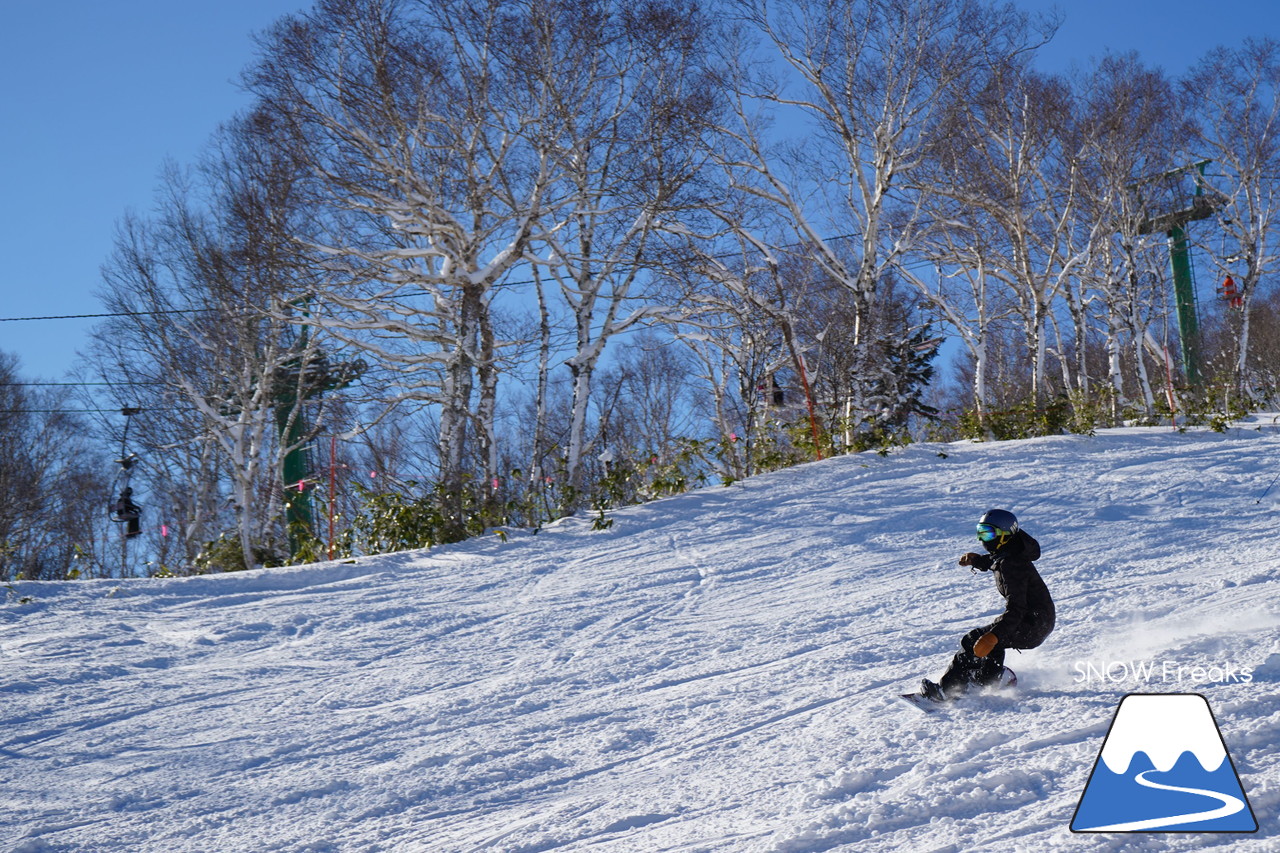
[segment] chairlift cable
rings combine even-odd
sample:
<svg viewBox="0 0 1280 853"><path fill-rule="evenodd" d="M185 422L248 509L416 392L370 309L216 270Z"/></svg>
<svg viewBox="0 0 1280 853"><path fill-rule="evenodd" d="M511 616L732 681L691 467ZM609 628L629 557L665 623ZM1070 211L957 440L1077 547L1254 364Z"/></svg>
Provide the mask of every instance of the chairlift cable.
<svg viewBox="0 0 1280 853"><path fill-rule="evenodd" d="M95 319L119 317L128 317L151 316L169 314L201 313L217 310L212 308L190 308L188 309L160 309L148 311L95 313L60 315L15 317L0 317L0 322L38 321L49 320L84 319Z"/></svg>

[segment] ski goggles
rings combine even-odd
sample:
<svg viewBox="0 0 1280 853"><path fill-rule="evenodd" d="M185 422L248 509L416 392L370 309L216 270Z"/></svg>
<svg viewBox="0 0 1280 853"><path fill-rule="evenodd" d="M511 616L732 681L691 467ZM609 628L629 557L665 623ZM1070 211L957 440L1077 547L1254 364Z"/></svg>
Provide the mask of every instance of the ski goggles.
<svg viewBox="0 0 1280 853"><path fill-rule="evenodd" d="M977 537L980 541L989 542L994 540L1002 536L1009 536L1009 532L995 526L987 524L980 523L976 525Z"/></svg>

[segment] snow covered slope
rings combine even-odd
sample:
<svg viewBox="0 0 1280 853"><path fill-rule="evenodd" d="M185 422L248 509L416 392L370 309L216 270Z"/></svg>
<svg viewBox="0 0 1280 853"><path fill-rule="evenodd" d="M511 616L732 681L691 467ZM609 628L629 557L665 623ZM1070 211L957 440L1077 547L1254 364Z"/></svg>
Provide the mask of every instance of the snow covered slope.
<svg viewBox="0 0 1280 853"><path fill-rule="evenodd" d="M1277 537L1280 486L1260 497L1280 468L1280 429L1269 416L1224 434L1134 428L1010 443L917 445L891 455L843 457L622 511L608 532L575 518L533 534L337 564L163 581L17 584L0 610L0 851L54 851L313 851L872 851L1115 850L1280 850L1280 542ZM1121 697L1130 692L1198 692L1208 697L1261 828L1253 835L1072 836L1067 827ZM1042 648L1009 658L1021 681L1016 693L975 696L960 706L926 716L895 698L943 668L959 637L999 611L992 578L957 566L979 513L992 506L1013 509L1045 549L1039 565L1059 605L1059 628Z"/></svg>

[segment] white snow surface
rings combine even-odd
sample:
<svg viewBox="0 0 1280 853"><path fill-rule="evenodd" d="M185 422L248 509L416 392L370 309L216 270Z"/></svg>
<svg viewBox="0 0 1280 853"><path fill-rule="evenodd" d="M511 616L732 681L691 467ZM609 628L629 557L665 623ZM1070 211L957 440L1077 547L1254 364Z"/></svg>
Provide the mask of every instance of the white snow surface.
<svg viewBox="0 0 1280 853"><path fill-rule="evenodd" d="M0 850L16 853L276 851L708 851L1280 850L1280 551L1277 532L1280 419L1268 414L1222 432L1136 427L1015 442L918 444L892 454L844 456L616 512L611 530L594 531L589 517L437 549L335 563L185 579L14 584L0 608ZM1162 691L1206 696L1261 827L1255 835L1073 835L1067 827L1123 695ZM896 697L941 672L964 632L989 622L1002 607L991 577L956 565L982 511L1011 508L1044 549L1038 565L1058 603L1059 626L1040 649L1008 655L1020 684L925 715Z"/></svg>

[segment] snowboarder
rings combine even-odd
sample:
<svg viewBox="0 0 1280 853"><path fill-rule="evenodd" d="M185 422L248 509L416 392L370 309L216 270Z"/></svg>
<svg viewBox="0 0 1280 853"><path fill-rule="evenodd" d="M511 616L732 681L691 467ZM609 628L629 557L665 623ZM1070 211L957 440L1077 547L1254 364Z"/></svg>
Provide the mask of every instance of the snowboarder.
<svg viewBox="0 0 1280 853"><path fill-rule="evenodd" d="M960 641L961 649L954 657L949 667L937 683L924 679L921 683L921 696L940 702L961 695L971 687L1005 683L1007 672L1004 662L1005 649L1030 649L1039 646L1054 628L1056 615L1051 596L1033 561L1041 556L1039 543L1021 528L1012 512L993 508L982 516L976 526L977 536L987 553L966 553L959 560L959 565L971 567L971 571L992 571L998 591L1006 601L1005 611L993 623L968 632Z"/></svg>

